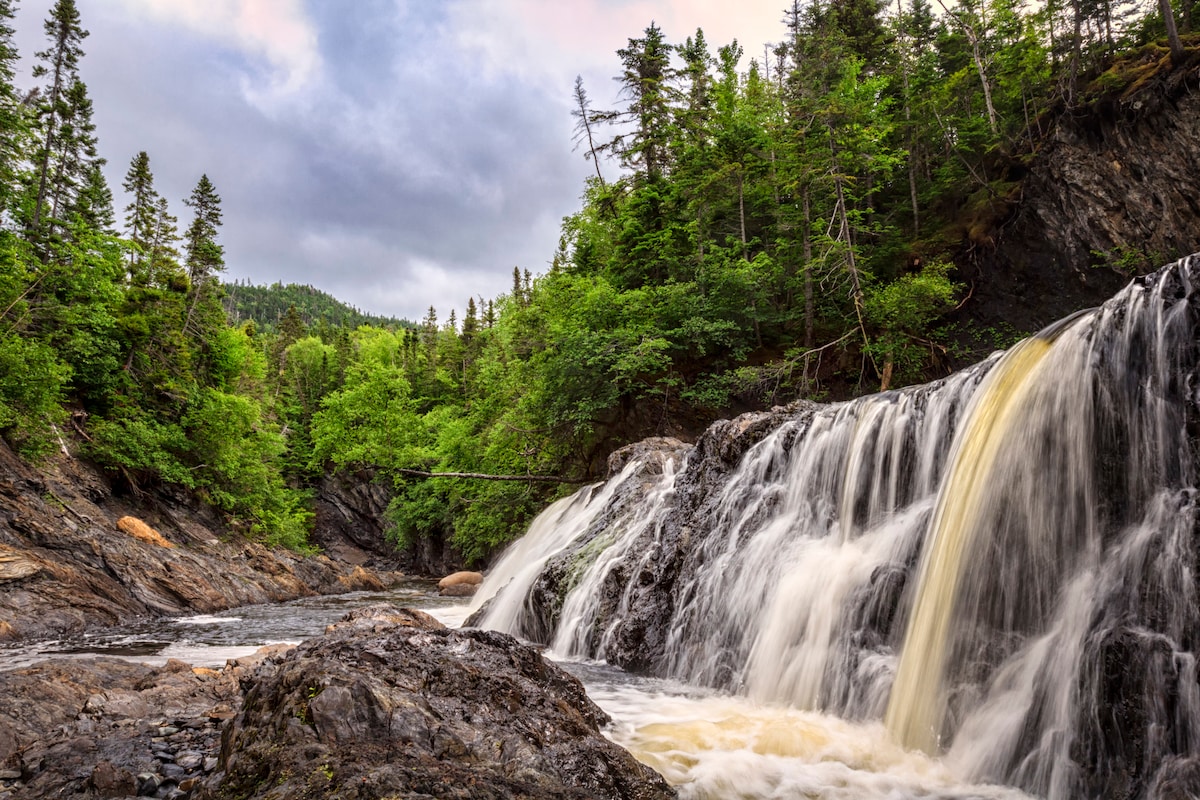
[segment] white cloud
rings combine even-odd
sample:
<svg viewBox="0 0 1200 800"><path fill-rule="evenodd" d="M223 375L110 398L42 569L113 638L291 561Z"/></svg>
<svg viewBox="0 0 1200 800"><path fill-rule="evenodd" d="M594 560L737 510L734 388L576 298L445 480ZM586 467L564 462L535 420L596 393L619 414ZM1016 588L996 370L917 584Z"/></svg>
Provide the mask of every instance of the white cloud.
<svg viewBox="0 0 1200 800"><path fill-rule="evenodd" d="M316 28L304 9L302 0L123 0L127 6L148 12L152 17L167 23L180 25L199 34L222 42L252 57L263 59L270 68L270 82L266 87L248 81L244 87L251 99L265 99L272 95L289 94L306 85L320 73L321 61Z"/></svg>
<svg viewBox="0 0 1200 800"><path fill-rule="evenodd" d="M736 38L745 50L744 69L750 57L763 61L765 44L785 39L786 30L782 22L784 2L777 0L745 0L736 4L723 0L507 0L502 3L485 0L462 0L450 6L453 31L462 50L479 54L490 69L510 71L534 82L550 78L556 86L568 86L561 90L565 100L575 73L584 74L601 105L617 92L602 80L620 72L616 50L626 45L629 38L638 38L652 21L658 24L670 43L681 43L702 27L712 52Z"/></svg>

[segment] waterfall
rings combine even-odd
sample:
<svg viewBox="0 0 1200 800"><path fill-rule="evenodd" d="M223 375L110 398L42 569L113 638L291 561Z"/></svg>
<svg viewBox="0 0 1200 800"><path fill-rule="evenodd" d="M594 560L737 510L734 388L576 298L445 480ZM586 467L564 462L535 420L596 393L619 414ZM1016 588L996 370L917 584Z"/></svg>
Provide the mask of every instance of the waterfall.
<svg viewBox="0 0 1200 800"><path fill-rule="evenodd" d="M907 630L886 716L887 725L903 743L936 752L946 700L941 683L960 586L971 566L966 561L980 524L979 520L996 496L995 488L1009 464L1000 454L1024 457L1029 420L1028 398L1044 380L1042 373L1051 344L1045 337L1035 337L1020 343L997 365L978 392L956 443L944 489L940 493L918 579L913 616ZM1023 465L1017 463L1010 466L1019 471Z"/></svg>
<svg viewBox="0 0 1200 800"><path fill-rule="evenodd" d="M476 622L544 643L563 655L602 659L633 669L745 695L752 700L861 721L884 721L898 744L938 755L969 779L1003 783L1046 798L1166 796L1200 778L1200 698L1195 445L1200 438L1196 280L1200 261L1192 256L1134 283L1100 308L1068 318L1009 350L937 383L825 406L804 404L715 424L693 447L643 451L609 482L552 505L491 573L480 597Z"/></svg>

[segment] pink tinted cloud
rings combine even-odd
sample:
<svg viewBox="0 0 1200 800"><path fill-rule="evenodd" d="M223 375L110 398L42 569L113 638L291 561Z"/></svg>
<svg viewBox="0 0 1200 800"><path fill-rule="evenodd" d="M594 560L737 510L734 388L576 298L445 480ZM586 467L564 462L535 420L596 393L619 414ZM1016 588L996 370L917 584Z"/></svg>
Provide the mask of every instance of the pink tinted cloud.
<svg viewBox="0 0 1200 800"><path fill-rule="evenodd" d="M316 28L305 11L302 0L123 0L126 5L147 11L156 18L169 24L176 24L205 36L221 41L254 57L264 59L274 71L271 88L276 91L289 91L305 84L319 71L321 65Z"/></svg>
<svg viewBox="0 0 1200 800"><path fill-rule="evenodd" d="M784 39L783 8L787 0L742 0L736 4L725 0L507 0L503 3L480 0L459 4L455 26L463 43L488 54L495 65L524 72L530 70L587 72L593 69L609 69L615 73L616 49L624 46L629 38L639 37L652 20L663 30L669 42L680 43L701 27L712 51L736 38L745 50L746 57L762 59L764 44Z"/></svg>

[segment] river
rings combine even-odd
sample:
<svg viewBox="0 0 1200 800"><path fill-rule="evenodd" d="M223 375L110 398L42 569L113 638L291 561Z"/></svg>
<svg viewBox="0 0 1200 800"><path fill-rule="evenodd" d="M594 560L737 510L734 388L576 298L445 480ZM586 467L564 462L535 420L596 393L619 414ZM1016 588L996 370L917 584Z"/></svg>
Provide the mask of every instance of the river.
<svg viewBox="0 0 1200 800"><path fill-rule="evenodd" d="M632 675L602 662L560 658L549 650L546 655L577 676L586 686L590 697L614 719L606 734L666 777L685 798L735 800L800 797L845 800L920 798L992 798L1014 800L1027 797L1010 788L965 784L946 763L896 746L880 723L856 724L833 717L750 700L673 681ZM0 647L0 669L14 669L51 658L82 658L101 655L158 665L175 658L199 666L219 666L269 643L296 643L316 635L353 608L383 601L421 609L453 627L461 624L470 609L459 600L440 597L431 581L408 581L391 590L309 598L286 603L243 607L215 614L151 620L64 639Z"/></svg>

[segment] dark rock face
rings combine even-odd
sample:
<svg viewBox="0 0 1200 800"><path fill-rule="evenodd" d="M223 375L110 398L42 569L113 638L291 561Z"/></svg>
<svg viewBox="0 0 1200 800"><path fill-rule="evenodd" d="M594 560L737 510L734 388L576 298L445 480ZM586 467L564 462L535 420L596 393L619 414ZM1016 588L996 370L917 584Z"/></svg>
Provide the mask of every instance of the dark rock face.
<svg viewBox="0 0 1200 800"><path fill-rule="evenodd" d="M0 798L34 799L67 796L85 798L138 796L183 797L217 766L221 727L242 703L238 680L282 648L275 647L233 662L221 670L194 668L175 660L158 669L114 659L57 660L0 675Z"/></svg>
<svg viewBox="0 0 1200 800"><path fill-rule="evenodd" d="M147 616L215 611L240 605L279 601L315 594L380 589L394 576L374 573L352 563L337 563L325 556L303 557L288 551L268 549L232 534L214 512L185 497L147 495L136 503L114 495L102 476L74 459L62 457L41 470L31 469L0 443L0 640L55 636ZM162 536L166 544L140 539L119 528L116 522L126 516L136 517Z"/></svg>
<svg viewBox="0 0 1200 800"><path fill-rule="evenodd" d="M390 525L385 514L394 494L389 487L379 481L377 473L370 468L350 472L323 476L315 488L315 512L313 541L334 559L379 570L399 570L415 575L436 576L452 572L464 563L462 556L450 544L435 537L422 539L409 545L404 551L398 551L390 534Z"/></svg>
<svg viewBox="0 0 1200 800"><path fill-rule="evenodd" d="M675 796L662 779L598 733L606 715L588 700L580 683L510 636L485 631L451 631L421 613L384 606L358 612L246 681L244 708L224 731L219 771L194 795L201 798L316 797L393 798L663 798Z"/></svg>
<svg viewBox="0 0 1200 800"><path fill-rule="evenodd" d="M984 327L1006 322L1021 331L1035 331L1073 310L1099 305L1128 281L1132 270L1147 270L1200 249L1200 115L1199 75L1195 63L1160 75L1119 98L1107 98L1072 114L1059 114L1022 181L1020 201L992 240L972 243L957 261L974 294L961 313Z"/></svg>
<svg viewBox="0 0 1200 800"><path fill-rule="evenodd" d="M392 495L386 486L377 482L372 470L365 470L323 476L315 488L313 543L338 560L362 565L395 568L398 564L396 550L388 540L385 513Z"/></svg>

